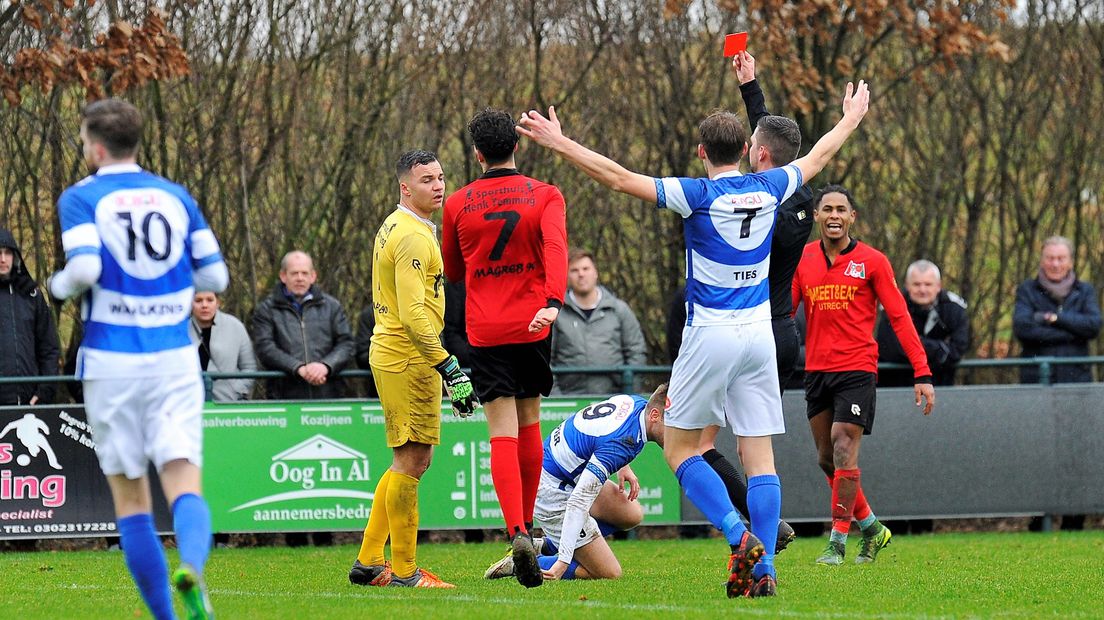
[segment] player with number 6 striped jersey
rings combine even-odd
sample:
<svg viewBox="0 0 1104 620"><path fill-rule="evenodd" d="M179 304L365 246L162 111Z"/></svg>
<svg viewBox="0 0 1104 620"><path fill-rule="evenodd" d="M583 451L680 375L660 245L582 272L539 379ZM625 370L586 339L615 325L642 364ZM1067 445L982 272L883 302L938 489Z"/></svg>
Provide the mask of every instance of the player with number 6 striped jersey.
<svg viewBox="0 0 1104 620"><path fill-rule="evenodd" d="M543 469L564 485L574 487L584 470L590 471L601 483L638 456L647 441L646 430L641 415L648 401L640 396L616 395L604 401L587 406L560 424L544 441Z"/></svg>
<svg viewBox="0 0 1104 620"><path fill-rule="evenodd" d="M643 520L643 509L636 498L641 486L628 465L641 454L647 442L652 441L662 445L665 431L663 412L667 402L667 384L662 384L647 398L636 395L619 394L581 409L555 428L544 442L544 458L534 515L543 528L544 540L538 560L547 577L561 579L586 578L616 578L622 569L603 537L615 531L632 529ZM615 474L620 478L616 485L609 478Z"/></svg>

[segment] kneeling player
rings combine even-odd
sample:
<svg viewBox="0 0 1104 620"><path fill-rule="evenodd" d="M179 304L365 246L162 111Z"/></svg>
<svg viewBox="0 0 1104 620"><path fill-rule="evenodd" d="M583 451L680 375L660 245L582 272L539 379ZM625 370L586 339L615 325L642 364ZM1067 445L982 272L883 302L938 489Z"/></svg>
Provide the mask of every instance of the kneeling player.
<svg viewBox="0 0 1104 620"><path fill-rule="evenodd" d="M664 433L664 411L667 399L667 385L663 384L646 400L641 396L618 395L584 408L566 420L545 439L543 463L534 514L544 533L543 545L538 546L540 563L545 579L613 579L621 576L621 566L603 537L615 531L632 529L642 521L643 510L636 498L640 487L628 464L641 453L648 440L662 446ZM487 570L485 577L492 580L513 575L512 555L508 555ZM615 472L623 483L630 482L629 493L608 479Z"/></svg>

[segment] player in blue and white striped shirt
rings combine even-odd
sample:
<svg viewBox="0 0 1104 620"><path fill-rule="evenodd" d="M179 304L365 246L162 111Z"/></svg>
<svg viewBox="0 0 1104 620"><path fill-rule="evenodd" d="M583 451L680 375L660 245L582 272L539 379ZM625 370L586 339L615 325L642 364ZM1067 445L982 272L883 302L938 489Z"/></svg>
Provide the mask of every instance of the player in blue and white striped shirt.
<svg viewBox="0 0 1104 620"><path fill-rule="evenodd" d="M775 594L774 552L782 494L774 465L771 435L784 432L771 325L767 277L775 208L803 183L809 182L827 163L862 120L869 105L869 91L861 80L857 88L848 83L841 121L814 145L809 154L782 168L743 176L738 167L745 154L758 148L755 135L747 145L747 133L738 117L728 112L714 113L701 123L697 154L704 164L708 179L655 178L635 173L565 137L552 107L547 118L534 110L520 118L518 132L551 149L603 185L681 214L687 243L687 319L681 352L673 368L664 446L665 457L692 502L720 529L730 544L728 596L770 596ZM748 500L752 532L747 531L726 492L723 482L698 453L703 427L731 424L738 438L741 460L748 479Z"/></svg>
<svg viewBox="0 0 1104 620"><path fill-rule="evenodd" d="M182 566L171 576L192 618L206 618L212 614L201 575L211 546L210 511L200 494L203 388L197 351L189 339L188 324L194 292L224 290L229 275L218 244L192 197L180 186L141 169L135 162L143 124L140 112L128 102L108 98L88 105L83 111L80 132L85 160L94 173L64 191L58 205L67 265L50 279L49 290L56 299L80 296L84 333L77 364L77 376L83 380L86 411L92 424L98 459L112 490L120 536L128 568L155 618L174 618L165 556L154 527L147 471L150 460L158 468L160 479L173 513Z"/></svg>
<svg viewBox="0 0 1104 620"><path fill-rule="evenodd" d="M546 579L590 579L619 578L622 568L603 537L613 532L631 529L641 522L644 510L636 499L640 486L629 465L643 450L647 442L652 441L662 446L664 437L664 412L667 402L667 384L662 384L647 399L636 395L616 395L583 408L559 425L544 441L544 455L534 514L545 535L538 559ZM509 554L487 570L485 577L491 579L511 576L513 572L513 554ZM626 492L622 486L627 482L631 488ZM616 474L620 483L609 480Z"/></svg>

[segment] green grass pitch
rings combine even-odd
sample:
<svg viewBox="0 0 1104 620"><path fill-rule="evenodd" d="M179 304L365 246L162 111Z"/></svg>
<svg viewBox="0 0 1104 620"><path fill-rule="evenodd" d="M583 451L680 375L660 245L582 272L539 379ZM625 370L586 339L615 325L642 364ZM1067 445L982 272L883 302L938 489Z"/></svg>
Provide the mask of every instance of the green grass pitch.
<svg viewBox="0 0 1104 620"><path fill-rule="evenodd" d="M779 596L773 599L728 600L724 593L726 547L721 539L613 541L626 575L618 581L549 583L528 591L512 580L483 581L482 571L505 552L506 544L423 544L418 548L421 563L459 587L455 590L417 590L356 587L347 582L346 572L355 556L356 547L218 549L212 555L207 576L216 613L222 618L462 618L466 619L678 617L718 619L733 613L786 618L1098 617L1103 613L1104 531L1039 534L950 534L896 537L874 565L854 565L859 540L853 534L845 566L832 568L813 565L824 539L800 539L778 557ZM4 618L148 618L118 552L73 552L7 553L0 560Z"/></svg>

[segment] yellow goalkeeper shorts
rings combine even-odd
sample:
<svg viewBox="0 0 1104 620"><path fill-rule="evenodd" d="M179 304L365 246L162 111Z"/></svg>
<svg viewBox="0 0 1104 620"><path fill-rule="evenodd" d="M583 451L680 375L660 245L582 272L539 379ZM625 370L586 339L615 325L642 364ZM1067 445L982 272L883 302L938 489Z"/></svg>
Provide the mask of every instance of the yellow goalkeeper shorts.
<svg viewBox="0 0 1104 620"><path fill-rule="evenodd" d="M372 372L384 412L387 446L393 448L412 442L438 446L440 439L443 382L440 374L430 365L423 363L409 363L404 371L398 373L385 371L372 366Z"/></svg>

